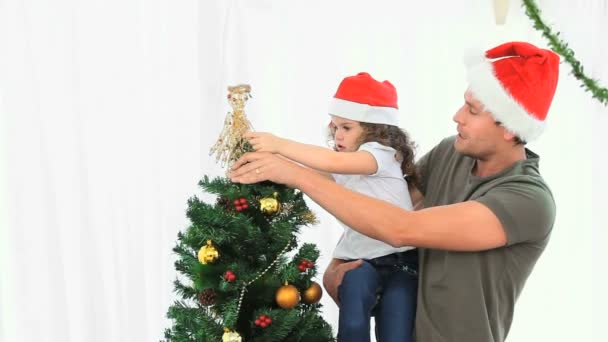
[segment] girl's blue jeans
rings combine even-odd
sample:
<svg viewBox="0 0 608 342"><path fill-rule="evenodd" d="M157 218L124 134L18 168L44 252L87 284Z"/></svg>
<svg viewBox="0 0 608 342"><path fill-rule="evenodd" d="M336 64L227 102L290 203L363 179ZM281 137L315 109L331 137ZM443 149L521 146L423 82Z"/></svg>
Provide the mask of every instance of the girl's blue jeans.
<svg viewBox="0 0 608 342"><path fill-rule="evenodd" d="M365 260L360 266L346 273L341 284L338 289L338 295L340 303L338 337L338 342L370 342L370 316L375 316L376 336L377 342L409 342L414 341L412 337L416 310L418 257L417 248L405 252L393 254L369 260Z"/></svg>

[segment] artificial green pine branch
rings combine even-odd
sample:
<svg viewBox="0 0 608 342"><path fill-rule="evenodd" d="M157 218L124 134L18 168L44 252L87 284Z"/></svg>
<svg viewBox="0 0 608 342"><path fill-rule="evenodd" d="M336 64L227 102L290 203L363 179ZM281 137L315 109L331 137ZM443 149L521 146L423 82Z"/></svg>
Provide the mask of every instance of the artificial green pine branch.
<svg viewBox="0 0 608 342"><path fill-rule="evenodd" d="M259 331L259 335L250 340L253 342L273 342L284 341L287 336L297 327L301 318L297 310L292 310L272 309L274 310L264 311L259 310L255 312L254 317L258 317L261 314L265 314L269 316L273 319L273 323L266 328L255 328Z"/></svg>
<svg viewBox="0 0 608 342"><path fill-rule="evenodd" d="M170 307L168 312L167 317L173 319L176 323L172 329L165 330L165 337L168 341L191 342L203 342L220 341L223 330L221 326L210 317L204 314L202 310L190 307L182 301L176 301L174 305Z"/></svg>
<svg viewBox="0 0 608 342"><path fill-rule="evenodd" d="M195 300L198 292L196 290L189 286L187 286L182 283L177 279L174 282L174 284L175 292L181 296L183 298L188 299Z"/></svg>
<svg viewBox="0 0 608 342"><path fill-rule="evenodd" d="M303 313L298 324L284 340L286 342L324 342L335 341L334 337L327 337L331 335L331 328L327 322L320 320L317 313L318 307L314 306L309 306L316 309L309 311Z"/></svg>

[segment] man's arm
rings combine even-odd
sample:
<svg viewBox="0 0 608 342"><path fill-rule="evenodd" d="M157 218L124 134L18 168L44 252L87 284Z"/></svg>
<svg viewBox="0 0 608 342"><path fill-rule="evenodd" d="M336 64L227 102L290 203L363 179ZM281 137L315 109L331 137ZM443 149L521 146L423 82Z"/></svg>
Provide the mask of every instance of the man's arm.
<svg viewBox="0 0 608 342"><path fill-rule="evenodd" d="M317 174L272 155L263 153L250 153L244 155L235 165L231 177L234 182L251 183L267 180L298 188L342 222L361 233L396 246L411 246L463 251L474 251L485 250L503 246L507 243L506 235L501 223L491 210L479 202L471 201L455 204L428 208L417 211L407 211L389 203L354 192L328 180Z"/></svg>
<svg viewBox="0 0 608 342"><path fill-rule="evenodd" d="M344 188L336 184L329 184L323 179L316 177L303 177L298 180L296 187L308 195L312 199L345 224L363 234L388 243L396 247L411 245L411 246L463 251L474 251L485 250L503 246L507 243L506 235L500 222L494 213L484 205L475 201L471 201L455 204L428 208L417 211L408 211L383 201L368 197Z"/></svg>

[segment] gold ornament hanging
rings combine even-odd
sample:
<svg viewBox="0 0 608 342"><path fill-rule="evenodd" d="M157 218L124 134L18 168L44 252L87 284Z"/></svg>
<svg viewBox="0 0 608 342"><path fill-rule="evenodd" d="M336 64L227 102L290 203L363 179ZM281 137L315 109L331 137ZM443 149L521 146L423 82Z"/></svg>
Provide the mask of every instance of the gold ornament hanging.
<svg viewBox="0 0 608 342"><path fill-rule="evenodd" d="M279 194L275 192L273 195L274 197L263 198L259 200L260 204L260 210L265 214L269 215L273 215L280 211L281 207L280 202L276 199L278 195Z"/></svg>
<svg viewBox="0 0 608 342"><path fill-rule="evenodd" d="M198 253L198 259L202 264L206 264L215 262L219 257L219 253L215 246L213 245L212 240L207 240L207 244L200 249Z"/></svg>
<svg viewBox="0 0 608 342"><path fill-rule="evenodd" d="M248 141L242 137L245 133L252 130L252 126L245 114L244 109L246 101L251 97L250 93L251 87L245 83L240 85L232 86L228 86L228 100L234 111L228 113L225 119L223 129L217 141L210 149L210 155L216 154L216 162L221 160L221 165L226 168L227 174L234 162L243 154L248 151Z"/></svg>
<svg viewBox="0 0 608 342"><path fill-rule="evenodd" d="M291 309L295 307L299 303L300 299L300 294L298 290L295 286L285 283L285 285L281 286L277 291L275 295L275 299L277 303L281 308L286 309Z"/></svg>
<svg viewBox="0 0 608 342"><path fill-rule="evenodd" d="M314 282L312 282L309 288L304 291L302 295L302 302L303 302L307 304L313 304L319 302L322 296L323 292L321 287L318 283Z"/></svg>
<svg viewBox="0 0 608 342"><path fill-rule="evenodd" d="M236 332L226 328L224 329L224 333L222 337L222 342L240 342L242 341L242 337Z"/></svg>

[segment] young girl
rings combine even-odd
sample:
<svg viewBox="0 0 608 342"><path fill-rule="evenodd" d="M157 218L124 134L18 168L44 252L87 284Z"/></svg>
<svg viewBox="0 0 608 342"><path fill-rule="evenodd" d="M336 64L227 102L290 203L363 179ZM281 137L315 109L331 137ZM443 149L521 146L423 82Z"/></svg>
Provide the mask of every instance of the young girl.
<svg viewBox="0 0 608 342"><path fill-rule="evenodd" d="M299 143L267 133L251 132L245 135L255 150L276 153L326 174L340 184L350 189L391 203L404 209L413 210L406 179L413 184L417 182L414 161L413 143L405 132L398 127L397 93L394 87L389 81L379 82L366 73L360 73L343 79L330 105L330 131L333 142L333 150ZM418 258L416 249L412 247L396 248L361 234L342 224L345 230L334 251L334 258L349 261L363 259L362 264L346 273L338 292L340 305L338 335L338 340L347 342L370 341L370 316L375 315L377 342L396 341L411 341L416 308Z"/></svg>

